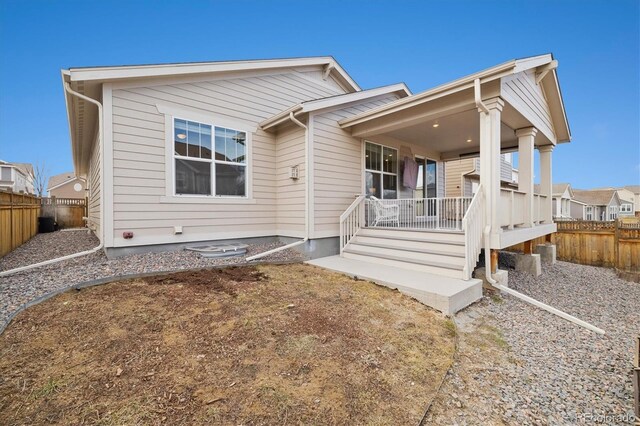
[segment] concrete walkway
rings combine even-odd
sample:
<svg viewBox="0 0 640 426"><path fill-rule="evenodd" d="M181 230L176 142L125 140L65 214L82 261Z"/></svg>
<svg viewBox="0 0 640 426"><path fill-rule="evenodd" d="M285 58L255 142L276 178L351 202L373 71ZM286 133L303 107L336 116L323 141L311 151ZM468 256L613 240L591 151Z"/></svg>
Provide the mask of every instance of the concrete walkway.
<svg viewBox="0 0 640 426"><path fill-rule="evenodd" d="M306 263L362 279L369 280L381 285L396 289L403 293L416 299L422 303L448 315L452 315L478 300L482 297L482 280L474 279L467 281L416 271L359 260L349 259L337 255L311 260Z"/></svg>

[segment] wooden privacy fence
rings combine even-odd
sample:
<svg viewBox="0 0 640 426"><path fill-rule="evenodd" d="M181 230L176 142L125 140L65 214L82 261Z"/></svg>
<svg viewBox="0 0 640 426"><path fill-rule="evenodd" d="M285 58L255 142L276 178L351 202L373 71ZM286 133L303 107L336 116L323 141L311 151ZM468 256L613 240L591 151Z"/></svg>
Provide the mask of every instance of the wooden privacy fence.
<svg viewBox="0 0 640 426"><path fill-rule="evenodd" d="M32 195L21 194L17 194L10 191L0 191L0 256L3 256L27 241L37 234L38 230L38 217L40 212L41 204L40 198Z"/></svg>
<svg viewBox="0 0 640 426"><path fill-rule="evenodd" d="M84 227L85 223L83 217L87 217L87 204L86 199L62 198L50 197L52 198L42 198L42 209L41 216L46 217L54 218L60 229L69 228L75 228Z"/></svg>
<svg viewBox="0 0 640 426"><path fill-rule="evenodd" d="M615 268L618 272L634 274L640 277L640 223L626 223L619 221L604 222L600 221L563 221L557 223L557 232L551 236L551 240L556 245L557 259L580 264ZM507 248L510 250L523 251L523 244ZM543 237L534 241L533 245L545 243Z"/></svg>

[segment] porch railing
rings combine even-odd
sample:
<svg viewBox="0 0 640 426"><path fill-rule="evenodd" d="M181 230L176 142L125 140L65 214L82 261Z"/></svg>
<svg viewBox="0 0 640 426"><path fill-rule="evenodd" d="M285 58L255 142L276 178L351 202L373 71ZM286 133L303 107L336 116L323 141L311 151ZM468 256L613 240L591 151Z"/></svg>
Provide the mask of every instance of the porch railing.
<svg viewBox="0 0 640 426"><path fill-rule="evenodd" d="M365 199L366 213L365 223L367 227L425 230L445 230L462 231L462 220L471 202L472 197L450 197L446 198L425 198L403 199L392 199L382 200L369 198Z"/></svg>
<svg viewBox="0 0 640 426"><path fill-rule="evenodd" d="M502 188L500 194L500 226L512 229L517 226L528 226L525 222L525 201L526 193L515 190L511 190ZM544 212L547 196L539 194L533 194L533 205L531 210L532 220L535 224L546 220Z"/></svg>
<svg viewBox="0 0 640 426"><path fill-rule="evenodd" d="M345 247L364 225L365 221L365 206L364 202L365 198L363 195L359 195L340 217L340 253L341 255Z"/></svg>
<svg viewBox="0 0 640 426"><path fill-rule="evenodd" d="M483 231L485 224L485 201L484 188L480 184L462 220L462 228L465 234L465 263L463 271L463 279L469 280L475 268L482 247Z"/></svg>

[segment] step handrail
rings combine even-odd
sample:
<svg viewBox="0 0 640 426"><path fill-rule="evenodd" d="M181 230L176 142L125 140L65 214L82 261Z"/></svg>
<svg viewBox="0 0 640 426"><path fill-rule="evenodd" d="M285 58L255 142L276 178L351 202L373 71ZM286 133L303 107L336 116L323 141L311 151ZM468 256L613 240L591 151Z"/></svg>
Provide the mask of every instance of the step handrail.
<svg viewBox="0 0 640 426"><path fill-rule="evenodd" d="M346 246L357 233L364 225L364 205L365 195L358 195L352 203L340 216L340 255Z"/></svg>
<svg viewBox="0 0 640 426"><path fill-rule="evenodd" d="M462 220L462 228L464 232L465 248L465 265L463 271L463 276L465 280L469 280L477 263L482 246L483 230L485 224L484 205L485 201L484 188L480 184Z"/></svg>

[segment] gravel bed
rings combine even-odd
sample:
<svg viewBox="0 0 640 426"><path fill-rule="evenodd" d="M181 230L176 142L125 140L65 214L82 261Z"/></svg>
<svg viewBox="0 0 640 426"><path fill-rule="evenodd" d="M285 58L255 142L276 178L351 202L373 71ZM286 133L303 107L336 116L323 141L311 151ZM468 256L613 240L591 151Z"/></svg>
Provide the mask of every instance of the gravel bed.
<svg viewBox="0 0 640 426"><path fill-rule="evenodd" d="M586 321L605 330L606 335L601 336L510 296L505 296L505 303L489 305L512 352L521 362L510 382L501 386L502 400L506 400L505 419L518 424L533 424L532 418L546 419L549 424L575 424L582 421L593 424L583 415L606 416L599 424L625 424L624 418L615 416L626 414L630 417L633 413L633 389L631 379L633 360L634 339L640 332L640 285L620 279L610 269L559 262L554 266L543 265L543 274L536 278L526 273L509 271L510 287Z"/></svg>
<svg viewBox="0 0 640 426"><path fill-rule="evenodd" d="M194 252L183 250L170 252L138 254L109 259L101 252L68 260L0 278L0 330L12 313L22 305L48 293L86 281L128 274L161 271L173 271L211 266L246 263L246 257L273 249L284 244L275 243L250 244L246 256L225 258L207 259ZM82 251L98 245L96 237L85 232L65 231L39 235L14 251L1 260L4 270L26 265L57 257L60 252L59 245L66 245L67 249L62 255ZM260 259L260 262L304 261L301 254L292 250L284 250ZM37 254L36 242L41 244L39 250L44 253Z"/></svg>
<svg viewBox="0 0 640 426"><path fill-rule="evenodd" d="M87 250L96 247L99 243L98 238L84 230L68 230L49 233L36 234L33 238L15 250L0 259L0 271L7 270L52 259Z"/></svg>
<svg viewBox="0 0 640 426"><path fill-rule="evenodd" d="M427 421L436 424L457 424L462 425L503 423L516 425L633 424L633 389L631 379L633 360L633 340L640 332L640 284L620 280L610 269L559 262L554 266L543 265L543 274L536 278L528 274L511 270L508 275L510 287L604 329L607 335L601 336L508 295L487 297L456 315L459 330L460 350L456 364L445 385L442 399L436 403Z"/></svg>

